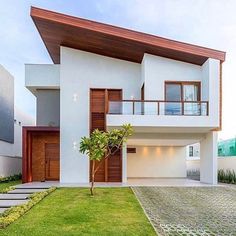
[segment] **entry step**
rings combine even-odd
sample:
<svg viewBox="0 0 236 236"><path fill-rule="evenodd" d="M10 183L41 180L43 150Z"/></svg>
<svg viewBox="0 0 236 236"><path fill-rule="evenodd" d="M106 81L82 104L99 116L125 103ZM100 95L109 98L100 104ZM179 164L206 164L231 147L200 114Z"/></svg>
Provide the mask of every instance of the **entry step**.
<svg viewBox="0 0 236 236"><path fill-rule="evenodd" d="M45 191L49 189L43 188L45 189L30 188L32 189L26 188L28 189L15 189L8 192L8 194L29 194Z"/></svg>
<svg viewBox="0 0 236 236"><path fill-rule="evenodd" d="M9 207L21 205L27 202L29 200L0 200L0 208L9 208Z"/></svg>
<svg viewBox="0 0 236 236"><path fill-rule="evenodd" d="M49 186L26 186L22 185L24 186L15 186L15 189L42 189L40 190L48 189L51 187Z"/></svg>
<svg viewBox="0 0 236 236"><path fill-rule="evenodd" d="M11 194L5 193L7 194L0 194L0 200L24 200L29 199L27 198L31 195L29 194Z"/></svg>

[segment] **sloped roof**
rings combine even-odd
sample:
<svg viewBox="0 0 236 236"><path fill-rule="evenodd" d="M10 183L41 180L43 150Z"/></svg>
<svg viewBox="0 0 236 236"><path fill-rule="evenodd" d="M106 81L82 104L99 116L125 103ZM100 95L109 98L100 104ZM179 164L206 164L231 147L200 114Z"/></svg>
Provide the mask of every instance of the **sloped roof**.
<svg viewBox="0 0 236 236"><path fill-rule="evenodd" d="M34 7L31 7L31 16L51 57L54 63L60 63L60 46L64 46L89 52L138 63L141 63L144 53L147 53L173 59L195 64L202 65L208 58L219 59L222 63L225 59L225 52L185 43L180 42L152 35L127 29L114 26L71 16L55 12Z"/></svg>

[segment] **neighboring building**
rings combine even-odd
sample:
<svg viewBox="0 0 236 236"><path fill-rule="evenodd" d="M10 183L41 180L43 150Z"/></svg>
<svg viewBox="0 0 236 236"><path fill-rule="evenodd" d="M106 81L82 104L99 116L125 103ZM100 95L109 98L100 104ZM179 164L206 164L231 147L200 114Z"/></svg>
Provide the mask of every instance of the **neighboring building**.
<svg viewBox="0 0 236 236"><path fill-rule="evenodd" d="M25 115L16 108L14 112L14 78L5 68L0 65L0 176L7 176L21 173L22 155L21 149L22 147L22 126L27 125L35 125L33 119Z"/></svg>
<svg viewBox="0 0 236 236"><path fill-rule="evenodd" d="M224 140L220 140L218 143L218 156L221 157L231 157L236 156L236 138L232 138L230 139ZM200 158L200 144L198 143L190 145L187 148L187 158L189 159L196 158Z"/></svg>
<svg viewBox="0 0 236 236"><path fill-rule="evenodd" d="M218 171L219 169L228 170L234 170L236 173L236 151L235 153L236 147L236 138L231 138L233 139L222 140L218 142L218 156L217 161ZM187 172L191 174L194 173L199 173L200 171L200 155L201 157L200 150L200 145L198 142L197 144L189 145L186 150L187 150L187 159L186 157Z"/></svg>
<svg viewBox="0 0 236 236"><path fill-rule="evenodd" d="M88 136L96 128L103 130L121 127L125 123L130 123L134 128L134 135L129 139L126 147L103 164L96 177L96 181L103 182L126 182L131 178L186 177L186 146L200 141L201 149L201 182L213 184L217 183L217 130L221 130L221 103L222 93L221 89L222 79L221 75L222 63L225 59L225 52L179 42L122 28L73 17L33 7L31 11L31 16L54 63L53 65L26 65L26 87L37 97L37 127L24 127L24 147L23 182L53 180L58 180L62 183L88 183L90 174L89 159L78 151L80 139L84 136Z"/></svg>
<svg viewBox="0 0 236 236"><path fill-rule="evenodd" d="M218 156L223 157L236 156L236 138L231 138L233 139L222 140L218 142Z"/></svg>

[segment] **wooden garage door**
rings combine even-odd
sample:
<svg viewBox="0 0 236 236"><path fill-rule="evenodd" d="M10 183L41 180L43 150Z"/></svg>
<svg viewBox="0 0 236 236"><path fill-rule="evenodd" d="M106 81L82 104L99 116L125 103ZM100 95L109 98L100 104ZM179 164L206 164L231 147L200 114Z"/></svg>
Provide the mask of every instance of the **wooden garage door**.
<svg viewBox="0 0 236 236"><path fill-rule="evenodd" d="M59 156L59 144L57 143L46 143L45 146L45 179L48 180L59 180L60 169Z"/></svg>
<svg viewBox="0 0 236 236"><path fill-rule="evenodd" d="M116 89L91 89L90 98L90 133L95 129L97 129L105 131L106 127L106 116L108 105L108 101L117 101L122 99L122 90ZM113 156L102 162L98 171L95 176L95 182L120 182L122 174L122 162L121 153ZM90 166L90 174L91 172L91 165ZM91 179L91 174L90 177Z"/></svg>

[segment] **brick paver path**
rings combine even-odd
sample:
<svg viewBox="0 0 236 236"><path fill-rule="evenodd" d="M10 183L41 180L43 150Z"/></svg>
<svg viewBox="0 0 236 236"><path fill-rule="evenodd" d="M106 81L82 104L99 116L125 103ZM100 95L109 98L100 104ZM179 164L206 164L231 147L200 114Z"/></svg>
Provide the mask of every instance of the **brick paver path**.
<svg viewBox="0 0 236 236"><path fill-rule="evenodd" d="M133 187L132 189L138 198L146 213L151 220L158 233L161 235L176 236L174 235L195 236L201 235L208 236L236 236L236 187Z"/></svg>

